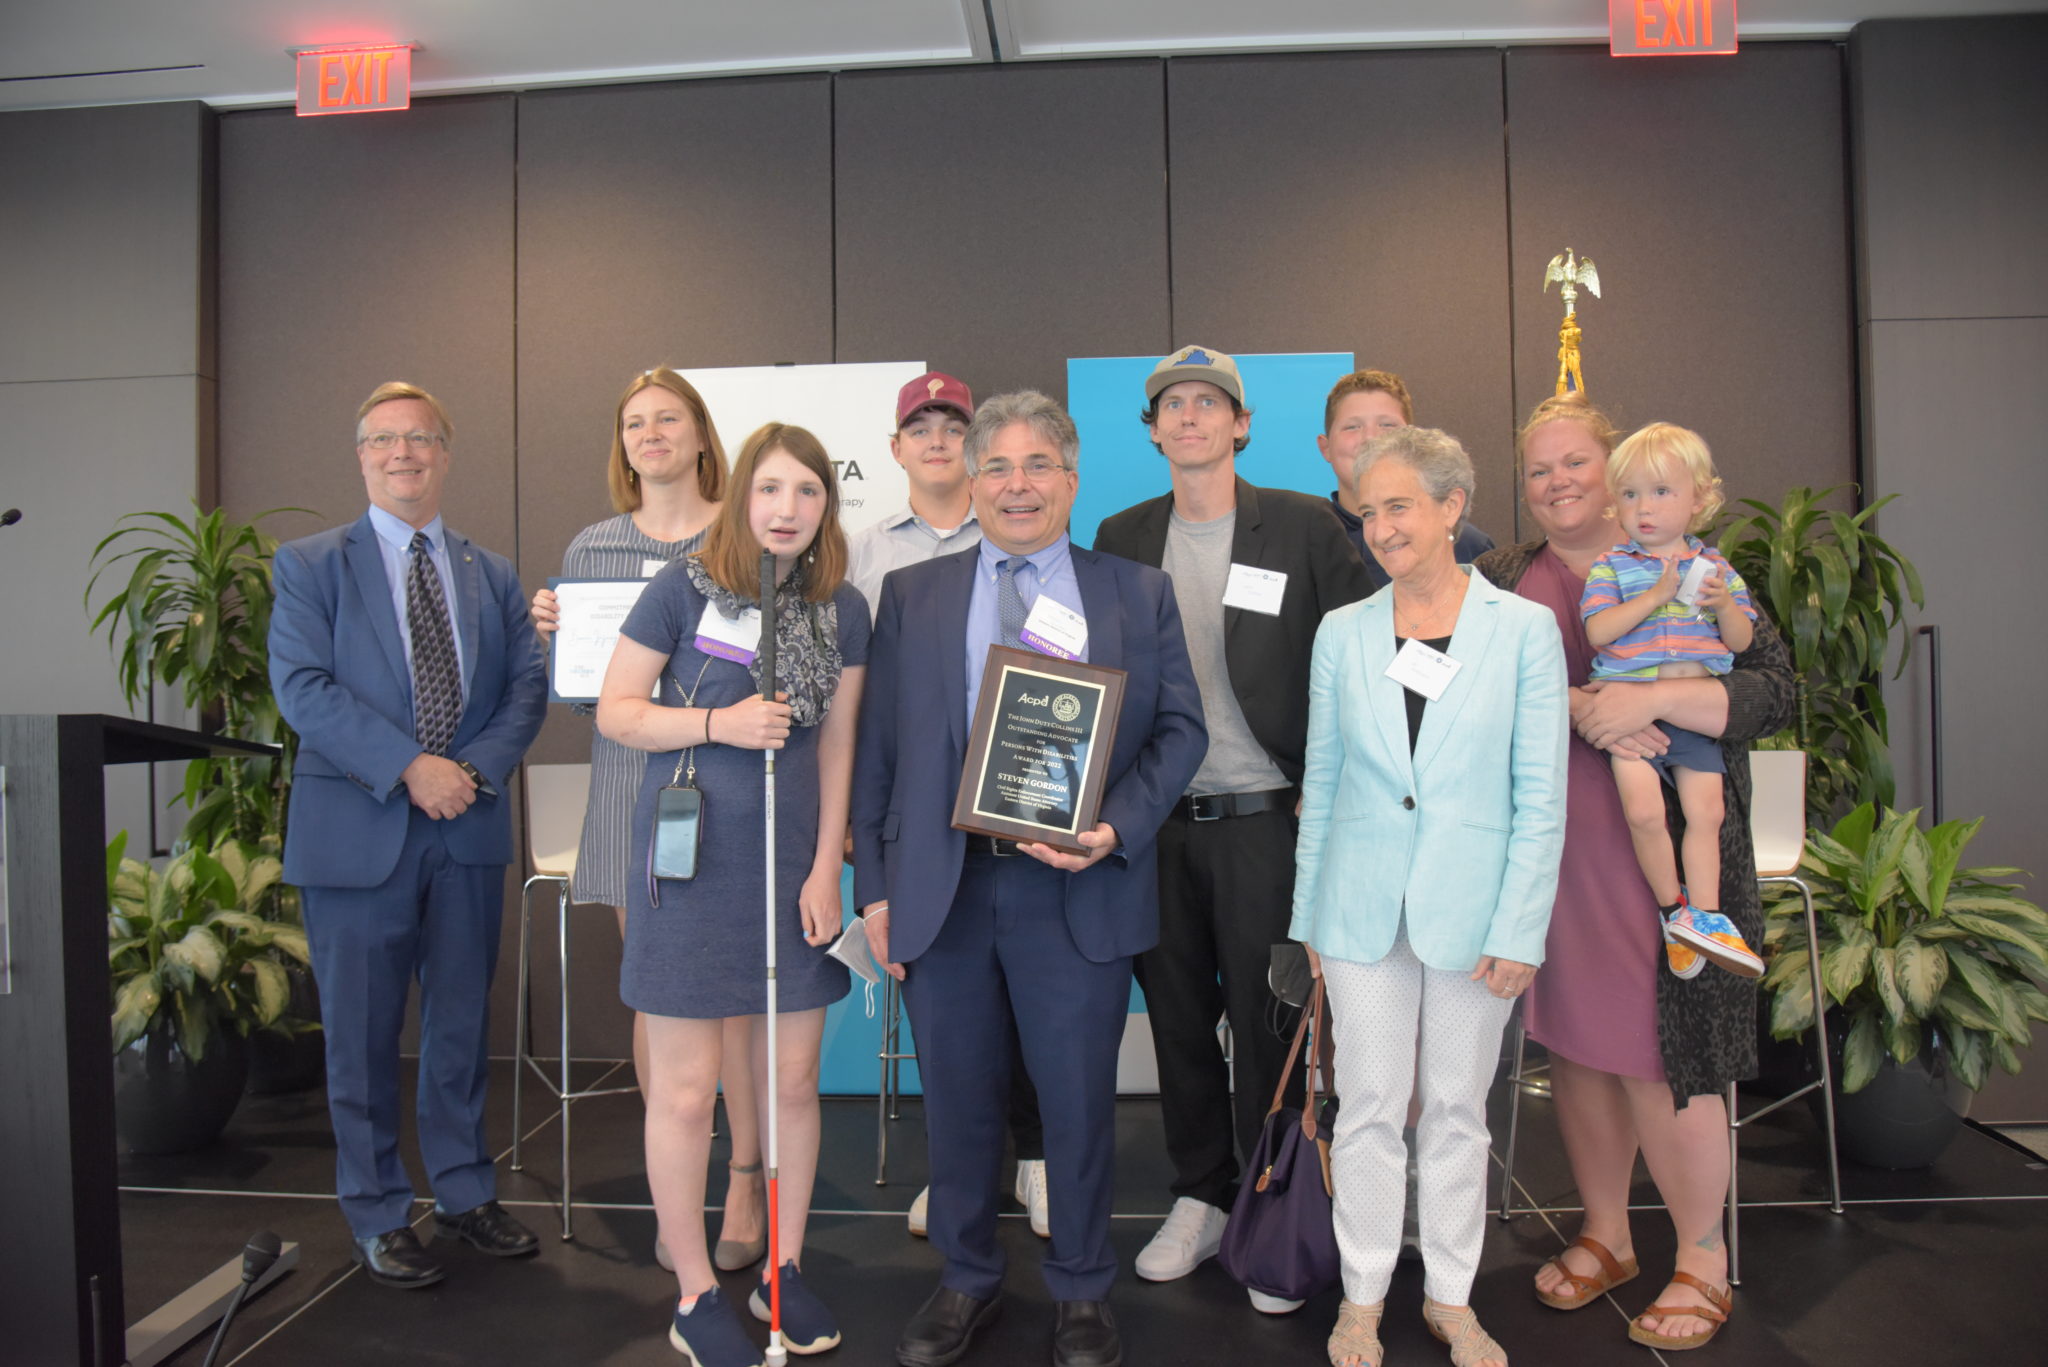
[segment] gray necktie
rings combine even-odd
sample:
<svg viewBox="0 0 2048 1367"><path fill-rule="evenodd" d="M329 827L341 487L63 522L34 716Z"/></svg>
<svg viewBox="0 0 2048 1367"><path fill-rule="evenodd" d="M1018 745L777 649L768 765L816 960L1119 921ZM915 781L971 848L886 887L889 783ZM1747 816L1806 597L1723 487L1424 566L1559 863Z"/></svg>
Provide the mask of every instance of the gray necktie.
<svg viewBox="0 0 2048 1367"><path fill-rule="evenodd" d="M415 699L416 739L426 753L444 756L454 736L461 711L461 681L446 602L439 574L431 560L430 544L424 532L416 532L411 542L407 589L407 611L411 642L411 658Z"/></svg>
<svg viewBox="0 0 2048 1367"><path fill-rule="evenodd" d="M1017 573L1029 563L1027 557L1019 555L1007 558L999 563L997 588L998 644L1015 648L1022 648L1021 632L1027 617L1026 609L1017 584Z"/></svg>

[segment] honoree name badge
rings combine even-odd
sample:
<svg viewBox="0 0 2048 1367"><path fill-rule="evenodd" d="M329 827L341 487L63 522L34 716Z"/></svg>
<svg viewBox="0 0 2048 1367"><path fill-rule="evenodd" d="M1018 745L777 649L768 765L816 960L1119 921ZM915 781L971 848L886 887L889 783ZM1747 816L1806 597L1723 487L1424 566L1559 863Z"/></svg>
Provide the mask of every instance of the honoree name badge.
<svg viewBox="0 0 2048 1367"><path fill-rule="evenodd" d="M755 660L762 628L762 620L759 608L747 608L736 618L729 617L707 603L695 642L697 650L750 667Z"/></svg>
<svg viewBox="0 0 2048 1367"><path fill-rule="evenodd" d="M1462 667L1460 662L1412 637L1405 642L1385 672L1387 677L1431 701L1437 701Z"/></svg>
<svg viewBox="0 0 2048 1367"><path fill-rule="evenodd" d="M1230 566L1223 601L1224 606L1276 616L1280 613L1287 579L1287 573L1234 562Z"/></svg>
<svg viewBox="0 0 2048 1367"><path fill-rule="evenodd" d="M1020 634L1020 640L1042 653L1068 660L1078 660L1087 646L1087 624L1083 616L1053 599L1049 594L1041 593Z"/></svg>
<svg viewBox="0 0 2048 1367"><path fill-rule="evenodd" d="M651 579L671 562L665 560L651 559L643 559L641 569L641 577L645 579Z"/></svg>

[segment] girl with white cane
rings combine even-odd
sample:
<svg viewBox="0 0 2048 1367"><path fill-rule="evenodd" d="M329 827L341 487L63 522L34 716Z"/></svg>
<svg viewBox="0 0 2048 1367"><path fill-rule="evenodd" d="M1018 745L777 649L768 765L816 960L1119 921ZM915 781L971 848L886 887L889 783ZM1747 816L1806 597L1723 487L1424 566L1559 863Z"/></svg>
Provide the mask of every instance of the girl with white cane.
<svg viewBox="0 0 2048 1367"><path fill-rule="evenodd" d="M730 492L698 553L658 573L627 618L602 691L597 724L613 740L652 752L634 819L634 864L621 983L623 1001L648 1017L651 1065L646 1140L650 1186L676 1268L678 1292L670 1343L699 1367L758 1367L763 1360L712 1272L703 1235L704 1182L723 1017L767 1014L753 1061L770 1169L770 1260L745 1298L755 1318L772 1321L770 1355L823 1352L841 1341L836 1322L798 1271L819 1144L818 1063L825 1007L848 992L848 974L824 950L841 927L839 885L856 717L870 631L865 601L843 580L847 558L832 467L818 439L802 428L772 423L750 435L735 462ZM774 558L771 611L760 608L759 561L764 550Z"/></svg>

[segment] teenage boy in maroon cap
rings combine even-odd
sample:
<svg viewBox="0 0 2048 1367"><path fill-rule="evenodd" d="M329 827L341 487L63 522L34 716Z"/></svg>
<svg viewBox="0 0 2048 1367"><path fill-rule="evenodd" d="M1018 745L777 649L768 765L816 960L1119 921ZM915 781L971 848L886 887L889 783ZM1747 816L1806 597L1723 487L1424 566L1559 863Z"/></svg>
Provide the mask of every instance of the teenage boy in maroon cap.
<svg viewBox="0 0 2048 1367"><path fill-rule="evenodd" d="M897 397L897 429L890 439L891 455L904 470L910 487L908 504L851 537L849 579L868 601L871 614L879 601L882 581L888 572L978 545L982 533L972 507L970 481L964 461L963 441L975 405L968 385L952 375L932 370L904 384ZM1044 1239L1050 1235L1042 1130L1035 1091L1021 1059L1014 1033L1009 1123L1017 1161L1014 1196L1027 1209L1034 1232ZM925 1237L928 1187L916 1197L907 1216L910 1234Z"/></svg>
<svg viewBox="0 0 2048 1367"><path fill-rule="evenodd" d="M1294 874L1295 817L1306 742L1311 651L1324 613L1367 596L1365 572L1329 505L1305 494L1251 485L1236 473L1237 453L1248 445L1252 415L1234 358L1210 348L1190 345L1161 360L1148 377L1143 422L1168 465L1172 491L1112 516L1099 527L1094 549L1164 569L1173 581L1210 739L1203 763L1157 837L1160 939L1136 960L1153 1034L1167 1149L1175 1170L1173 1211L1133 1265L1141 1279L1177 1280L1215 1252L1284 1063L1285 1043L1268 1022L1274 999L1266 983L1272 945L1287 942ZM1215 1042L1218 1014L1227 1016L1233 1029L1235 1082ZM1251 1303L1263 1312L1284 1314L1299 1304L1252 1291Z"/></svg>

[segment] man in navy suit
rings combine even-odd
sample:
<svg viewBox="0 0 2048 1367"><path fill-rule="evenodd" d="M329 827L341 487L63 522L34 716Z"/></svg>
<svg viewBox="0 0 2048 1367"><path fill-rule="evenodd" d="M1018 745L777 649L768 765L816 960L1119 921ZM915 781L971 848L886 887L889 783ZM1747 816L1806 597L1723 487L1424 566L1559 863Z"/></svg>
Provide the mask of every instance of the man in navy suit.
<svg viewBox="0 0 2048 1367"><path fill-rule="evenodd" d="M444 1275L411 1230L413 1191L398 1153L399 1041L411 979L421 982L418 1141L434 1193L436 1230L499 1257L534 1253L538 1240L496 1202L494 1163L483 1134L489 987L498 947L505 868L512 856L508 783L544 719L545 664L511 563L445 528L439 515L452 429L440 402L411 384L382 384L358 409L356 448L371 507L360 520L278 547L272 566L276 597L270 632L271 680L283 716L300 735L285 852L285 880L299 886L323 1013L339 1200L355 1240L354 1257L379 1284L418 1288Z"/></svg>
<svg viewBox="0 0 2048 1367"><path fill-rule="evenodd" d="M1128 1006L1132 958L1158 941L1154 835L1200 764L1208 739L1171 585L1160 571L1072 546L1066 532L1077 483L1078 438L1072 420L1046 395L1026 391L985 401L964 441L982 545L892 573L882 583L856 755L853 800L856 898L872 950L900 978L916 1036L931 1159L929 1235L946 1260L940 1284L898 1339L897 1358L906 1367L945 1367L1000 1310L1004 1260L996 1242L996 1196L1009 1082L1008 1032L1014 1022L1043 1116L1052 1239L1043 1272L1056 1304L1055 1367L1117 1367L1122 1345L1105 1299L1117 1268L1108 1235L1113 1180L1116 1062ZM1084 855L959 832L950 823L989 648L999 643L1044 649L1128 672L1097 825L1077 834Z"/></svg>

